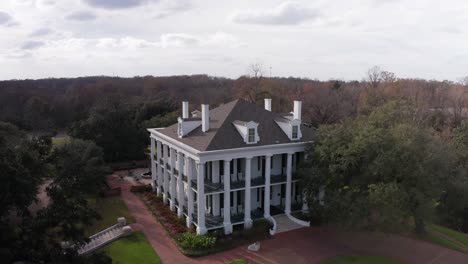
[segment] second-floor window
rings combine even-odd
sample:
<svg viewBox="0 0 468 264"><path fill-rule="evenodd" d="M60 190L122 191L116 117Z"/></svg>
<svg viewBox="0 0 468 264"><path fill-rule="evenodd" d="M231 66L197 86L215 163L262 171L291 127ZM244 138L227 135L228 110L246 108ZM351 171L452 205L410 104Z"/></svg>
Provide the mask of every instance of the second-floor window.
<svg viewBox="0 0 468 264"><path fill-rule="evenodd" d="M249 128L248 133L249 131L248 136L248 142L251 143L255 142L255 129L253 128Z"/></svg>
<svg viewBox="0 0 468 264"><path fill-rule="evenodd" d="M292 127L292 139L297 139L298 137L298 126L296 125Z"/></svg>

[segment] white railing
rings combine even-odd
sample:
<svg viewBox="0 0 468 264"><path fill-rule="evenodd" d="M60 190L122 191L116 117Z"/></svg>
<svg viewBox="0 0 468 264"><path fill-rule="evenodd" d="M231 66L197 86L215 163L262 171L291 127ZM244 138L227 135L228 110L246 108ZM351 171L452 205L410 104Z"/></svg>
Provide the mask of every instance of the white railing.
<svg viewBox="0 0 468 264"><path fill-rule="evenodd" d="M125 218L119 218L118 223L95 234L89 237L89 242L85 244L80 246L77 250L79 255L84 255L92 252L120 238L120 237L130 235L132 231L130 226L126 226L126 222Z"/></svg>
<svg viewBox="0 0 468 264"><path fill-rule="evenodd" d="M272 229L269 230L270 234L271 235L273 235L271 236L275 235L277 228L277 224L275 219L271 216L270 216L266 219L269 220L273 225Z"/></svg>

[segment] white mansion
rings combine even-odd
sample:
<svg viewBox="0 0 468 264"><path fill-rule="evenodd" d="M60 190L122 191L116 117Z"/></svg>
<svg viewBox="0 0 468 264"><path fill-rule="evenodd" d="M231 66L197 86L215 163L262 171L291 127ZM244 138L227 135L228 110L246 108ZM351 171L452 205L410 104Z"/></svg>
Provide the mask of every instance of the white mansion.
<svg viewBox="0 0 468 264"><path fill-rule="evenodd" d="M183 102L182 117L178 117L178 123L165 128L148 129L151 139L151 156L152 184L158 195L162 195L165 203L169 202L170 210L177 210L179 217L186 217L187 226L195 225L198 234L205 234L208 230L224 228L225 233L231 233L234 225L242 225L246 228L251 228L254 219L265 218L270 219L272 215L282 213L290 215L291 211L301 209L303 205L302 192L295 174L297 165L304 156L304 152L314 136L313 129L301 124L301 101L295 101L292 113L282 114L271 112L271 99L265 99L265 109L252 103L239 99L210 110L208 105L201 105L201 112L195 109L189 117L189 102Z"/></svg>

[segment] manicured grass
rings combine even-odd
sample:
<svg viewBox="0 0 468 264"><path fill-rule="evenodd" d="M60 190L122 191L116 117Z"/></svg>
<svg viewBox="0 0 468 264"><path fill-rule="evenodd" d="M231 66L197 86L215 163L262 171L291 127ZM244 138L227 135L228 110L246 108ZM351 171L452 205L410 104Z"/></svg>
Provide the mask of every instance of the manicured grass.
<svg viewBox="0 0 468 264"><path fill-rule="evenodd" d="M321 264L377 264L375 263L384 264L403 264L404 262L399 261L384 257L374 256L335 256L337 257L333 257L321 262Z"/></svg>
<svg viewBox="0 0 468 264"><path fill-rule="evenodd" d="M70 138L68 137L62 137L60 138L52 138L52 142L53 146L59 146L64 144L68 142L69 140L70 142Z"/></svg>
<svg viewBox="0 0 468 264"><path fill-rule="evenodd" d="M232 261L226 264L247 264L247 261L243 259L238 259L233 261Z"/></svg>
<svg viewBox="0 0 468 264"><path fill-rule="evenodd" d="M107 253L112 259L112 264L130 264L134 263L155 264L160 264L162 263L159 257L150 244L142 232L134 232L131 236L119 239L109 244L103 248L99 250Z"/></svg>
<svg viewBox="0 0 468 264"><path fill-rule="evenodd" d="M90 236L117 223L117 217L124 217L127 219L127 223L131 223L134 222L134 218L130 213L125 203L121 200L119 196L115 197L99 198L92 199L91 197L89 200L90 206L93 208L101 215L102 219L96 221L93 225L86 228L86 235Z"/></svg>
<svg viewBox="0 0 468 264"><path fill-rule="evenodd" d="M452 229L437 225L434 224L429 227L432 228L437 231L444 234L445 235L458 242L468 247L468 235L460 232L458 232Z"/></svg>
<svg viewBox="0 0 468 264"><path fill-rule="evenodd" d="M463 250L455 244L454 243L439 235L435 233L429 231L429 233L423 238L426 240L435 244L448 248L458 251L463 252Z"/></svg>

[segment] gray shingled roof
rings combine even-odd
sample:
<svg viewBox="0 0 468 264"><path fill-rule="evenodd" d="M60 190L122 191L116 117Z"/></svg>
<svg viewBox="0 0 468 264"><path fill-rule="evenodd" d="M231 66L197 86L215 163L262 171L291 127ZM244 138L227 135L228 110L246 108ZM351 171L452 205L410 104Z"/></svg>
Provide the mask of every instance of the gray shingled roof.
<svg viewBox="0 0 468 264"><path fill-rule="evenodd" d="M200 151L207 151L260 146L296 142L306 142L314 140L314 129L301 125L302 136L301 140L297 140L291 141L275 121L275 119L282 118L281 114L268 111L263 108L242 99L239 99L220 106L214 109L210 109L210 130L204 133L199 126L183 138L179 138L177 133L178 123L157 131L163 134L192 147ZM248 122L252 121L259 123L258 128L258 133L261 140L256 144L246 144L232 122L240 120Z"/></svg>

